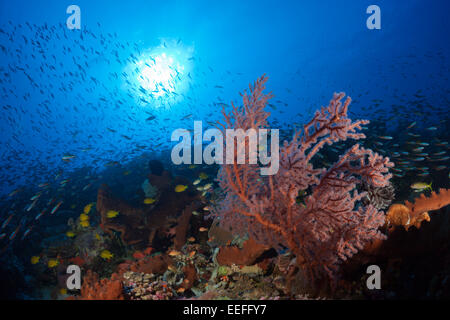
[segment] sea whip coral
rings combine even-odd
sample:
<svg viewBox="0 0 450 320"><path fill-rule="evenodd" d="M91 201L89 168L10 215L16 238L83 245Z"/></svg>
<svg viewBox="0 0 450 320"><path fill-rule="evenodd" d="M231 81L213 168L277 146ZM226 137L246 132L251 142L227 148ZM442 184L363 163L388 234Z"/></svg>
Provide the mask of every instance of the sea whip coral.
<svg viewBox="0 0 450 320"><path fill-rule="evenodd" d="M218 175L220 185L226 193L225 197L213 210L211 215L219 218L222 226L228 227L234 232L248 235L261 243L279 249L287 246L296 256L298 264L305 272L311 282L326 275L331 280L336 280L339 264L359 251L371 240L385 238L377 229L384 224L384 212L378 210L371 205L364 206L361 200L367 193L358 193L355 186L364 182L375 187L387 186L392 175L387 172L393 165L389 160L357 144L344 153L334 165L329 168L314 168L310 161L326 144L330 145L348 138L357 139L365 138L364 134L357 132L361 127L370 121L365 120L351 121L347 116L347 109L351 100L348 96L343 104L344 93L335 94L329 105L316 112L313 119L304 126L303 136L299 130L290 142L285 141L280 151L280 169L276 175L260 176L258 165L237 164L236 153L234 163L222 165ZM263 93L267 79L264 75L250 87L250 93L241 94L243 101L243 107L236 107L232 102L232 110L229 114L223 109L224 123L218 123L223 133L228 129L256 129L266 128L269 115L264 109L271 95ZM303 205L296 202L299 193L306 194ZM235 145L235 149L248 147L248 138L241 146Z"/></svg>

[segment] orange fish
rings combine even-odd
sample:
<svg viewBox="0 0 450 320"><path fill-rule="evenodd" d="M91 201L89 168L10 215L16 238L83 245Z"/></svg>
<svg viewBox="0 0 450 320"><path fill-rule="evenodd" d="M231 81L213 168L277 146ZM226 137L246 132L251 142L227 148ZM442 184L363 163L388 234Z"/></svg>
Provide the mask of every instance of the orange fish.
<svg viewBox="0 0 450 320"><path fill-rule="evenodd" d="M180 255L180 252L175 250L171 250L168 254L170 256L176 256Z"/></svg>
<svg viewBox="0 0 450 320"><path fill-rule="evenodd" d="M145 254L141 253L143 252L137 251L133 253L133 258L137 259L141 259L145 257Z"/></svg>

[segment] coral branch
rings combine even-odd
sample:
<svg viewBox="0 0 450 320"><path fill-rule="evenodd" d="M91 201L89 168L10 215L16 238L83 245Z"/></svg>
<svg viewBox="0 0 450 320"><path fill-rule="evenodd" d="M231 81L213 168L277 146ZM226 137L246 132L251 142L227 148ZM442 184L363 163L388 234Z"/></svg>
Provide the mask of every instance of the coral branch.
<svg viewBox="0 0 450 320"><path fill-rule="evenodd" d="M450 204L450 189L440 189L438 195L434 190L428 198L423 194L418 198L415 199L414 203L407 201L403 204L392 204L389 208L386 219L389 227L402 226L407 230L412 226L420 228L422 221L431 221L427 211L437 210Z"/></svg>

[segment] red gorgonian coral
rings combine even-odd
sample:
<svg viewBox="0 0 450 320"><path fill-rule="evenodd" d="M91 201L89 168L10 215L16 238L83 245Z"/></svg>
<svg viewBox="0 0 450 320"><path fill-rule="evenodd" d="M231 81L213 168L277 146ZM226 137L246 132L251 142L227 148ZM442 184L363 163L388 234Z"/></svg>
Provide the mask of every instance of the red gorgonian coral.
<svg viewBox="0 0 450 320"><path fill-rule="evenodd" d="M260 243L277 248L287 247L296 255L298 264L306 273L311 281L327 275L331 281L336 280L339 264L363 248L370 240L385 238L377 229L384 224L385 214L370 205L364 206L360 200L366 195L357 191L356 186L363 182L379 187L387 185L391 176L388 171L393 165L388 159L356 144L340 156L339 160L329 168L314 168L310 161L326 144L330 145L348 138L357 139L365 138L364 134L357 132L370 121L365 120L351 121L347 116L347 110L351 100L348 96L343 104L344 93L335 94L329 105L316 112L313 119L304 126L303 135L299 130L290 142L285 141L280 149L278 174L266 176L260 176L260 164L237 164L236 153L234 163L221 165L218 177L219 182L226 195L212 210L211 216L218 217L222 225L241 235L246 233ZM240 94L243 98L243 107L236 107L233 103L231 112L222 111L225 121L219 124L224 135L226 129L258 129L267 128L269 113L263 110L272 95L263 93L267 79L264 75L250 89L250 93ZM306 194L303 205L296 202L299 192ZM248 139L240 146L234 145L235 150L248 147Z"/></svg>

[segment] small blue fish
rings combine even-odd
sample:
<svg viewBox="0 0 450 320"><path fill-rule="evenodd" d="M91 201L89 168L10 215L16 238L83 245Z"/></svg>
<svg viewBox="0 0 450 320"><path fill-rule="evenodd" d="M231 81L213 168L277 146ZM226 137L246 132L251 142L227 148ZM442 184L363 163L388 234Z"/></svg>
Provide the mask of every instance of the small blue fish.
<svg viewBox="0 0 450 320"><path fill-rule="evenodd" d="M63 202L64 201L60 201L51 211L50 214L54 214L59 208L62 204Z"/></svg>

